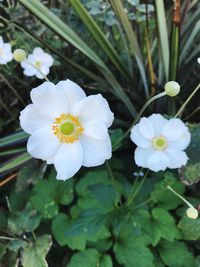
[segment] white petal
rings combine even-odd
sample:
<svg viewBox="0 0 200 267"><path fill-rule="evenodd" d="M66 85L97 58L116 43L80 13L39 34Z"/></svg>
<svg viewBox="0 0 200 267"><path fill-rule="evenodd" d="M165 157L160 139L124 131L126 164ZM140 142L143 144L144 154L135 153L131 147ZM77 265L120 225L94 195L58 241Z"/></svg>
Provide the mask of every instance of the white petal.
<svg viewBox="0 0 200 267"><path fill-rule="evenodd" d="M49 67L51 67L53 65L54 61L53 57L47 53L44 53L43 60L42 59L43 63L44 64Z"/></svg>
<svg viewBox="0 0 200 267"><path fill-rule="evenodd" d="M48 126L50 127L53 122L52 120L51 120L39 113L39 111L35 109L33 104L29 104L26 108L21 111L20 114L19 121L20 119L20 124L23 130L30 134L41 128Z"/></svg>
<svg viewBox="0 0 200 267"><path fill-rule="evenodd" d="M104 140L106 139L108 134L108 130L106 126L103 124L97 121L90 121L84 124L83 125L84 131L84 135L87 135L85 136L95 138L97 139Z"/></svg>
<svg viewBox="0 0 200 267"><path fill-rule="evenodd" d="M169 141L168 143L168 147L171 149L182 150L186 149L190 143L191 139L191 135L189 131L187 131L183 134L185 135L180 136L182 137L176 141L172 142L174 141Z"/></svg>
<svg viewBox="0 0 200 267"><path fill-rule="evenodd" d="M29 77L34 76L37 72L37 70L36 69L32 67L33 68L25 68L23 72L24 74L24 75Z"/></svg>
<svg viewBox="0 0 200 267"><path fill-rule="evenodd" d="M63 113L68 113L68 107L66 99L62 91L57 88L56 87L53 83L49 82L44 82L43 84L35 88L31 91L31 98L35 107L45 116L46 116L51 119L54 118L58 117Z"/></svg>
<svg viewBox="0 0 200 267"><path fill-rule="evenodd" d="M10 53L9 54L12 52L11 51L11 45L8 43L4 43L3 45L3 49L6 54Z"/></svg>
<svg viewBox="0 0 200 267"><path fill-rule="evenodd" d="M4 42L3 43L3 39L0 35L0 47L2 47L2 46Z"/></svg>
<svg viewBox="0 0 200 267"><path fill-rule="evenodd" d="M81 168L83 160L83 150L81 144L77 141L73 143L63 144L62 145L59 150L54 159L54 162L55 168L57 172L57 179L65 180L74 176L77 171Z"/></svg>
<svg viewBox="0 0 200 267"><path fill-rule="evenodd" d="M73 114L73 111L76 104L83 99L86 98L86 94L85 93L82 89L82 88L72 81L68 79L69 80L64 81L60 81L57 85L56 83L56 87L60 88L65 94L68 101L69 109L69 113L72 114Z"/></svg>
<svg viewBox="0 0 200 267"><path fill-rule="evenodd" d="M162 133L164 137L165 137L170 141L175 141L179 140L182 136L184 136L188 129L185 125L181 120L177 118L174 118L169 120L163 129Z"/></svg>
<svg viewBox="0 0 200 267"><path fill-rule="evenodd" d="M170 164L169 162L168 167L172 169L179 168L182 166L186 165L186 164L188 160L188 158L185 152L183 151L179 151L172 149L166 149L166 153L168 156L170 160Z"/></svg>
<svg viewBox="0 0 200 267"><path fill-rule="evenodd" d="M44 52L40 47L36 47L35 49L34 47L33 53L34 55L39 56L43 54Z"/></svg>
<svg viewBox="0 0 200 267"><path fill-rule="evenodd" d="M106 159L110 159L112 154L112 150L111 143L109 135L106 136L108 137L104 140L99 140L92 138L87 137L83 135L82 135L80 139L80 141L83 147L83 166L88 167L98 166L103 164L104 163Z"/></svg>
<svg viewBox="0 0 200 267"><path fill-rule="evenodd" d="M147 148L151 146L151 142L147 139L140 133L138 129L138 125L136 125L132 128L130 137L133 142L139 147L143 148Z"/></svg>
<svg viewBox="0 0 200 267"><path fill-rule="evenodd" d="M137 147L135 151L134 157L135 155L135 161L136 165L142 167L147 168L147 162L149 158L154 152L155 150L152 148L143 148Z"/></svg>
<svg viewBox="0 0 200 267"><path fill-rule="evenodd" d="M108 127L110 127L113 121L114 117L114 116L109 107L108 103L105 98L103 98L101 94L97 94L99 95L94 95L86 97L75 106L74 113L75 115L79 116L80 120L84 122L86 122L90 120L96 120L103 123Z"/></svg>
<svg viewBox="0 0 200 267"><path fill-rule="evenodd" d="M151 121L152 124L156 135L159 136L161 133L163 128L168 121L168 120L164 118L161 114L153 114L147 118Z"/></svg>
<svg viewBox="0 0 200 267"><path fill-rule="evenodd" d="M149 158L147 162L147 167L151 170L157 172L162 170L163 171L169 166L170 162L169 158L165 152L161 151L155 151Z"/></svg>
<svg viewBox="0 0 200 267"><path fill-rule="evenodd" d="M54 156L57 152L61 145L59 140L54 134L51 128L52 127L44 127L46 128L41 128L33 133L29 138L28 140L27 147L27 151L34 157L39 159L46 160Z"/></svg>
<svg viewBox="0 0 200 267"><path fill-rule="evenodd" d="M154 138L155 136L155 132L153 126L151 122L148 118L144 117L142 118L141 118L138 124L136 125L138 125L138 129L141 135L142 133L143 137L150 140Z"/></svg>

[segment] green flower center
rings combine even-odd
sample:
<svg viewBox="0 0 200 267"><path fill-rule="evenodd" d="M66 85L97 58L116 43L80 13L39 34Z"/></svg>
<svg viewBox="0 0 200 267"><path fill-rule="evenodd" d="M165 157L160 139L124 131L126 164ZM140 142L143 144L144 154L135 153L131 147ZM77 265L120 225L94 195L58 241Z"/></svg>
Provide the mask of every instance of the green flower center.
<svg viewBox="0 0 200 267"><path fill-rule="evenodd" d="M154 138L152 144L153 142L153 147L158 150L164 150L167 146L167 141L165 137L161 136Z"/></svg>
<svg viewBox="0 0 200 267"><path fill-rule="evenodd" d="M39 68L41 67L41 62L40 61L36 61L35 64L36 67Z"/></svg>
<svg viewBox="0 0 200 267"><path fill-rule="evenodd" d="M74 129L74 125L73 124L69 122L64 122L66 123L61 124L60 129L61 133L65 135L69 135L73 133Z"/></svg>

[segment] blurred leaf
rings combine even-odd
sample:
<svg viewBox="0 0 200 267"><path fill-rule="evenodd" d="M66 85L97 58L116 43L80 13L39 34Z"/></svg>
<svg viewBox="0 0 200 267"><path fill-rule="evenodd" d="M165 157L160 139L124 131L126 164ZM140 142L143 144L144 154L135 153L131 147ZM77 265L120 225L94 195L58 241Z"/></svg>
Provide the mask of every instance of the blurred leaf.
<svg viewBox="0 0 200 267"><path fill-rule="evenodd" d="M156 10L157 17L157 21L159 33L159 39L161 47L162 58L165 72L165 76L167 82L168 81L169 73L169 45L167 28L165 12L164 4L164 0L155 0Z"/></svg>
<svg viewBox="0 0 200 267"><path fill-rule="evenodd" d="M137 37L133 29L126 13L123 7L121 0L110 0L110 2L123 27L130 45L130 49L132 53L134 53L140 72L144 86L147 97L149 95L145 70L141 53L139 45L137 39Z"/></svg>
<svg viewBox="0 0 200 267"><path fill-rule="evenodd" d="M104 255L100 254L97 250L93 249L87 249L86 251L77 253L73 255L70 261L70 263L66 266L69 267L78 267L80 264L81 262L81 267L112 267L112 260L110 256L108 255Z"/></svg>
<svg viewBox="0 0 200 267"><path fill-rule="evenodd" d="M18 235L22 234L24 232L31 232L35 230L38 226L40 223L41 218L37 212L31 208L33 207L29 205L23 210L23 211L11 214L8 219L8 227L11 232Z"/></svg>
<svg viewBox="0 0 200 267"><path fill-rule="evenodd" d="M6 252L7 246L7 244L0 243L0 261L1 261Z"/></svg>
<svg viewBox="0 0 200 267"><path fill-rule="evenodd" d="M160 245L159 249L160 255L163 261L167 266L174 267L194 267L196 266L194 257L190 251L189 251L187 246L184 243L180 242L173 242L163 241Z"/></svg>
<svg viewBox="0 0 200 267"><path fill-rule="evenodd" d="M22 266L25 267L48 267L48 265L45 259L46 256L52 244L51 239L51 237L47 235L43 235L43 236L37 238L37 239L35 242L27 243L27 246L23 249L22 254Z"/></svg>
<svg viewBox="0 0 200 267"><path fill-rule="evenodd" d="M79 0L71 0L70 2L73 7L78 14L85 25L93 37L108 57L125 77L127 77L127 71L125 67L122 63L122 61L118 54L114 49L111 43L102 31L101 29L95 21L89 14Z"/></svg>
<svg viewBox="0 0 200 267"><path fill-rule="evenodd" d="M166 186L169 185L177 192L181 195L184 193L185 189L184 190L185 186L182 183L176 180L171 173L167 172L166 172L164 176L164 180L163 180L155 185L155 189L154 190L151 194L151 197L154 203L155 203L159 206L158 207L170 210L175 208L182 203L182 200L181 200L167 189Z"/></svg>
<svg viewBox="0 0 200 267"><path fill-rule="evenodd" d="M22 240L18 239L20 240L11 240L8 245L8 249L14 252L16 252L25 247L26 246L26 242Z"/></svg>
<svg viewBox="0 0 200 267"><path fill-rule="evenodd" d="M73 250L77 249L80 250L84 250L86 245L86 238L85 234L73 236L68 236L67 237L66 232L70 225L70 222L68 216L62 213L58 213L60 214L56 217L54 219L52 223L52 231L54 235L56 240L61 246L66 245Z"/></svg>
<svg viewBox="0 0 200 267"><path fill-rule="evenodd" d="M122 138L123 134L123 132L121 128L117 129L116 129L111 132L111 137L112 147L112 151L116 151L117 149L121 147L122 143L121 142L117 142Z"/></svg>
<svg viewBox="0 0 200 267"><path fill-rule="evenodd" d="M153 260L153 256L151 252L147 247L145 238L136 232L134 232L134 228L130 225L124 224L124 226L122 227L120 232L116 239L116 242L114 246L114 251L117 261L121 264L126 267L131 267L135 266L140 267L154 267Z"/></svg>
<svg viewBox="0 0 200 267"><path fill-rule="evenodd" d="M198 240L200 237L200 218L196 219L192 219L187 217L183 217L179 222L178 227L182 230L184 237L185 240Z"/></svg>
<svg viewBox="0 0 200 267"><path fill-rule="evenodd" d="M17 143L24 141L28 138L29 135L26 133L22 131L15 133L11 135L5 136L7 137L0 138L0 148L11 145L15 144L19 144Z"/></svg>

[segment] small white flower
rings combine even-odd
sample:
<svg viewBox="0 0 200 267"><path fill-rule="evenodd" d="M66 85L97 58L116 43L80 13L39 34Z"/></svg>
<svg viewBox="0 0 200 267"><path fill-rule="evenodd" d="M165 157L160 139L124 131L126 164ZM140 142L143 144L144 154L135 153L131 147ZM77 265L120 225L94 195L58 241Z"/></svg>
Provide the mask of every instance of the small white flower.
<svg viewBox="0 0 200 267"><path fill-rule="evenodd" d="M22 128L31 135L28 140L27 146L27 150L33 157L47 161L48 164L54 164L57 172L57 179L65 180L71 177L83 166L88 167L97 166L103 164L105 160L111 158L112 151L110 137L108 133L108 128L112 124L114 117L105 98L100 94L86 97L84 91L76 84L70 80L62 81L55 85L50 82L45 82L31 91L31 99L33 103L28 105L20 114L20 123Z"/></svg>
<svg viewBox="0 0 200 267"><path fill-rule="evenodd" d="M38 47L33 50L33 53L28 55L27 59L23 61L20 63L22 68L24 69L23 73L27 76L35 76L39 79L44 79L44 76L42 75L48 75L50 71L50 68L53 64L54 60L52 56L47 53L45 53L42 49Z"/></svg>
<svg viewBox="0 0 200 267"><path fill-rule="evenodd" d="M200 65L200 56L198 59L197 57L197 61Z"/></svg>
<svg viewBox="0 0 200 267"><path fill-rule="evenodd" d="M3 39L4 38L0 37L0 64L4 65L11 61L12 61L13 57L11 50L11 46L10 43L4 43Z"/></svg>
<svg viewBox="0 0 200 267"><path fill-rule="evenodd" d="M162 115L158 114L154 114L147 118L145 117L140 119L139 123L134 126L131 131L131 139L137 146L135 153L135 161L137 165L151 170L156 172L162 170L164 171L167 167L172 169L179 168L187 163L188 158L186 154L183 150L186 149L189 144L191 139L191 135L188 129L182 121L178 118L174 118L169 120L165 119Z"/></svg>

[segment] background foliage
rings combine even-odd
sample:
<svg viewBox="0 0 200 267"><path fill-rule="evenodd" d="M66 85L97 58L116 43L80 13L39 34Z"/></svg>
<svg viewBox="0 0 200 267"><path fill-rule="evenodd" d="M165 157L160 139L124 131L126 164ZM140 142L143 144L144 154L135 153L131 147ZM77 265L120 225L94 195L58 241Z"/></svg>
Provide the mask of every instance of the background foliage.
<svg viewBox="0 0 200 267"><path fill-rule="evenodd" d="M146 114L157 112L173 116L184 101L199 82L199 67L196 60L200 52L200 5L198 0L182 0L180 8L176 6L179 1L100 0L41 1L35 0L30 1L22 0L17 1L5 0L0 2L0 32L6 40L11 42L14 48L23 48L29 53L38 45L54 56L55 62L49 79L54 82L68 78L80 84L88 94L101 92L108 100L115 117L114 125L110 131L113 147L113 158L101 167L92 169L82 168L76 177L65 182L55 180L55 170L43 163L32 159L26 151L25 144L28 136L20 130L18 119L19 111L30 101L29 94L31 89L39 85L41 81L23 76L20 66L14 61L4 67L0 66L0 128L1 132L0 147L0 184L1 188L0 207L0 265L8 267L18 266L29 267L61 266L78 267L109 267L114 266L161 267L165 266L176 267L200 266L199 250L200 226L200 219L193 220L186 217L185 208L180 200L165 188L167 184L189 199L194 206L199 206L199 174L200 167L199 156L200 150L198 117L199 105L198 96L192 100L182 115L182 119L188 122L192 133L192 142L187 152L190 158L189 164L180 171L152 173L137 168L133 162L134 145L127 139L121 144L116 145L123 132L127 129L141 107L148 98L162 91L164 83L170 79L179 81L182 93L174 100L166 98L158 101L150 107Z"/></svg>

